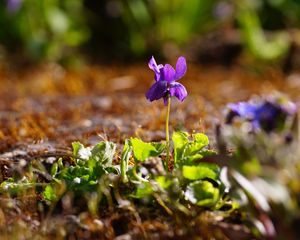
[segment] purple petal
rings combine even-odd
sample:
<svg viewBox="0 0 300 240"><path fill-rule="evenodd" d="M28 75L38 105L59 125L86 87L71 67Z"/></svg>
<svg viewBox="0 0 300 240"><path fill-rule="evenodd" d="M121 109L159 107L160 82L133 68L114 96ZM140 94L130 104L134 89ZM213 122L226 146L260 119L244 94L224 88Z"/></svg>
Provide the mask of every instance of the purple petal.
<svg viewBox="0 0 300 240"><path fill-rule="evenodd" d="M154 57L152 56L150 60L149 61L148 65L150 69L156 72L159 72L159 70L156 62Z"/></svg>
<svg viewBox="0 0 300 240"><path fill-rule="evenodd" d="M161 69L162 77L161 75L161 80L163 80L169 82L169 83L174 81L175 73L175 71L173 67L169 64L165 64L165 66Z"/></svg>
<svg viewBox="0 0 300 240"><path fill-rule="evenodd" d="M247 118L250 119L254 117L256 111L258 106L245 102L240 102L238 103L230 103L227 105L230 110L234 112L238 115L243 118Z"/></svg>
<svg viewBox="0 0 300 240"><path fill-rule="evenodd" d="M176 72L174 80L177 80L181 78L185 75L187 69L186 60L185 58L181 56L181 57L178 58L176 65Z"/></svg>
<svg viewBox="0 0 300 240"><path fill-rule="evenodd" d="M159 99L163 97L164 97L167 92L167 82L165 81L157 81L152 85L146 94L146 98L150 101L158 100Z"/></svg>
<svg viewBox="0 0 300 240"><path fill-rule="evenodd" d="M283 111L290 115L295 115L297 112L297 105L294 103L289 101L287 102L286 103L282 105L282 109L285 110Z"/></svg>
<svg viewBox="0 0 300 240"><path fill-rule="evenodd" d="M151 59L150 59L148 64L149 68L155 72L155 79L157 82L160 78L160 69L164 68L163 67L163 65L161 64L157 65L157 64L153 56L152 55Z"/></svg>
<svg viewBox="0 0 300 240"><path fill-rule="evenodd" d="M173 96L177 97L180 101L184 101L184 100L187 96L187 91L185 87L182 84L175 82L171 84L170 93L171 96Z"/></svg>
<svg viewBox="0 0 300 240"><path fill-rule="evenodd" d="M22 1L20 0L7 0L7 10L9 13L13 13L17 12L20 8L22 4Z"/></svg>

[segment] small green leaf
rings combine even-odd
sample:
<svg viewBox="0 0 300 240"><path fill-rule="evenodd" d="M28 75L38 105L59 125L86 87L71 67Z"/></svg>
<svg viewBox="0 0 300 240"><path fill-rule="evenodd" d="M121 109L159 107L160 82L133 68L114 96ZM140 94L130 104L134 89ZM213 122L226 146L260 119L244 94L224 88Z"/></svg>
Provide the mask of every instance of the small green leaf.
<svg viewBox="0 0 300 240"><path fill-rule="evenodd" d="M78 158L76 162L78 163L76 164L84 164L84 161L90 159L91 155L92 155L90 147L85 147L79 142L73 142L72 145L73 151L73 155L77 158Z"/></svg>
<svg viewBox="0 0 300 240"><path fill-rule="evenodd" d="M184 164L190 164L194 165L194 161L197 160L202 159L203 157L203 155L198 153L195 153L186 157L186 162L185 160Z"/></svg>
<svg viewBox="0 0 300 240"><path fill-rule="evenodd" d="M159 186L162 188L166 189L172 185L172 181L164 176L159 176L155 178L157 179L156 180Z"/></svg>
<svg viewBox="0 0 300 240"><path fill-rule="evenodd" d="M137 187L136 191L134 195L130 195L135 198L140 198L138 199L148 197L153 193L153 190L151 184L148 182L144 182L137 186Z"/></svg>
<svg viewBox="0 0 300 240"><path fill-rule="evenodd" d="M209 140L207 136L205 134L201 133L196 133L198 134L193 134L194 143L195 142L204 144L203 145L203 146L207 146L209 144Z"/></svg>
<svg viewBox="0 0 300 240"><path fill-rule="evenodd" d="M121 174L123 182L127 182L128 180L126 173L127 173L128 165L129 160L131 155L132 147L131 147L128 139L126 139L125 142L121 157L121 164L120 166Z"/></svg>
<svg viewBox="0 0 300 240"><path fill-rule="evenodd" d="M21 178L23 179L17 180L13 178L9 178L4 181L0 184L0 193L3 192L7 192L13 195L17 195L21 193L25 190L28 189L35 188L35 186L40 185L40 184L33 181L33 179L30 180L29 178L24 176L24 177ZM42 182L41 185L43 185Z"/></svg>
<svg viewBox="0 0 300 240"><path fill-rule="evenodd" d="M162 153L165 149L166 148L166 144L157 142L151 142L150 144L155 147L156 151L157 156L158 155Z"/></svg>
<svg viewBox="0 0 300 240"><path fill-rule="evenodd" d="M209 143L208 137L204 134L200 133L199 133L192 135L193 137L193 141L189 143L187 148L186 151L186 155L189 156L199 153L202 149L208 145Z"/></svg>
<svg viewBox="0 0 300 240"><path fill-rule="evenodd" d="M112 142L104 141L97 144L92 148L91 153L92 154L91 158L107 166L113 165L112 164L113 158L115 154L116 150L116 144Z"/></svg>
<svg viewBox="0 0 300 240"><path fill-rule="evenodd" d="M192 134L192 142L189 138L189 134L187 132L183 132L177 131L179 132L174 132L172 138L174 146L174 156L175 168L181 167L185 165L193 164L194 161L200 159L204 157L208 150L204 149L209 143L208 137L204 134L200 133L194 134Z"/></svg>
<svg viewBox="0 0 300 240"><path fill-rule="evenodd" d="M55 176L57 174L58 170L58 163L55 162L55 164L54 162L51 168L51 176Z"/></svg>
<svg viewBox="0 0 300 240"><path fill-rule="evenodd" d="M54 33L57 34L63 34L68 30L69 26L69 21L68 17L65 13L65 12L58 8L51 6L53 7L46 8L45 14L46 18L47 23L48 21L49 26Z"/></svg>
<svg viewBox="0 0 300 240"><path fill-rule="evenodd" d="M203 207L213 207L218 201L220 197L220 190L214 186L211 182L199 180L191 183L187 186L187 188L185 192L185 198L192 203Z"/></svg>
<svg viewBox="0 0 300 240"><path fill-rule="evenodd" d="M218 153L214 150L209 149L205 149L201 151L201 155L204 157L207 157L216 155Z"/></svg>
<svg viewBox="0 0 300 240"><path fill-rule="evenodd" d="M72 143L73 155L77 157L78 155L79 150L82 148L84 148L84 146L79 142L74 142Z"/></svg>
<svg viewBox="0 0 300 240"><path fill-rule="evenodd" d="M182 173L185 178L191 180L198 180L206 178L209 178L214 180L218 180L220 171L219 167L215 164L209 163L200 163L196 166L183 166Z"/></svg>
<svg viewBox="0 0 300 240"><path fill-rule="evenodd" d="M165 148L165 144L159 143L147 143L137 138L131 138L130 142L132 147L134 156L136 160L140 161L144 161L148 158L151 157L155 157L161 154Z"/></svg>
<svg viewBox="0 0 300 240"><path fill-rule="evenodd" d="M53 185L52 187L49 183L49 185L47 185L43 193L43 197L47 200L52 201L56 201L57 197L56 192L53 187Z"/></svg>
<svg viewBox="0 0 300 240"><path fill-rule="evenodd" d="M187 132L177 131L178 132L174 132L172 136L172 139L174 147L174 159L176 165L180 160L182 160L184 153L184 151L186 147L189 142L188 136L189 138L189 136Z"/></svg>
<svg viewBox="0 0 300 240"><path fill-rule="evenodd" d="M64 168L64 166L62 158L59 158L57 162L58 164L58 168L61 170L65 169Z"/></svg>
<svg viewBox="0 0 300 240"><path fill-rule="evenodd" d="M109 171L106 171L110 169L110 167L104 167L103 165L99 164L98 164L92 169L90 169L90 173L89 173L91 177L89 178L94 179L98 179Z"/></svg>

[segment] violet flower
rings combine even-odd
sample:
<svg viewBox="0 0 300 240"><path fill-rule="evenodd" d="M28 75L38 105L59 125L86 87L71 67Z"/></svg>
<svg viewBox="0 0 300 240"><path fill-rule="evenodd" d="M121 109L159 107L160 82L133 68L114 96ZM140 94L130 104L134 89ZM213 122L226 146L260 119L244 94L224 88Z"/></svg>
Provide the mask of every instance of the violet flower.
<svg viewBox="0 0 300 240"><path fill-rule="evenodd" d="M18 11L21 7L22 3L22 0L7 0L7 2L6 7L8 12L10 13L14 13Z"/></svg>
<svg viewBox="0 0 300 240"><path fill-rule="evenodd" d="M297 111L296 105L289 101L282 103L277 102L273 100L267 100L256 103L246 102L241 102L234 104L228 104L229 112L227 116L227 121L226 119L227 124L231 124L234 118L237 117L241 118L243 120L251 121L254 132L259 129L262 129L267 132L270 132L276 129L280 129L285 120L289 116L294 116Z"/></svg>
<svg viewBox="0 0 300 240"><path fill-rule="evenodd" d="M179 57L176 64L176 72L173 67L169 64L162 65L162 64L157 65L157 64L153 56L152 56L148 64L149 68L154 71L155 75L155 82L150 88L146 94L146 98L150 101L159 100L163 97L165 105L169 96L173 96L177 97L180 101L184 101L187 96L187 92L185 87L181 84L176 81L181 78L185 75L187 68L186 61L184 57Z"/></svg>
<svg viewBox="0 0 300 240"><path fill-rule="evenodd" d="M230 123L231 123L233 118L236 116L242 117L242 118L250 120L250 119L254 118L255 113L257 106L254 104L246 102L240 102L236 103L230 103L226 106L228 107L230 111L227 117L227 122Z"/></svg>

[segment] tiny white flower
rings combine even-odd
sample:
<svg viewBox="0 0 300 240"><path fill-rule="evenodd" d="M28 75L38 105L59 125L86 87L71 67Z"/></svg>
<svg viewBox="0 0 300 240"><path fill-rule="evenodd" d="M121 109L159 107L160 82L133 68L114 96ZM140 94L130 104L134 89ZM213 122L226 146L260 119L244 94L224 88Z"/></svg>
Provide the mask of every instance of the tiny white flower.
<svg viewBox="0 0 300 240"><path fill-rule="evenodd" d="M79 177L75 177L77 178L73 178L75 179L73 180L75 183L80 184L81 183L81 179Z"/></svg>
<svg viewBox="0 0 300 240"><path fill-rule="evenodd" d="M87 148L80 148L78 152L78 155L81 159L88 160L92 154L91 152L91 148L89 147L85 147Z"/></svg>

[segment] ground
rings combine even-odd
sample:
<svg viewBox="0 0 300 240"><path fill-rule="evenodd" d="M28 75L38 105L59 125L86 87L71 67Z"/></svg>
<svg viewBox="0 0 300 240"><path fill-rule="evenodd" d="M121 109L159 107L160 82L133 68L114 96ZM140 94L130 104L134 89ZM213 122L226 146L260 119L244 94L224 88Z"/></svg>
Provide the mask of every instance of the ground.
<svg viewBox="0 0 300 240"><path fill-rule="evenodd" d="M78 69L66 70L55 64L46 64L35 67L31 66L19 69L3 64L0 70L1 89L0 116L0 162L2 170L1 182L10 173L5 167L12 162L28 161L44 154L51 156L69 153L71 149L71 142L79 141L87 145L91 145L106 139L122 144L125 139L131 136L137 136L146 141L160 141L164 139L164 130L165 108L161 100L151 103L146 100L145 93L152 83L153 79L152 73L145 64L125 66L86 66ZM268 67L256 68L247 66L238 66L227 68L217 66L189 65L186 76L179 81L187 87L189 95L182 104L173 98L170 118L172 129L182 129L192 132L205 132L209 136L212 148L214 144L214 128L216 124L223 122L224 107L228 103L247 99L254 94L267 94L273 91L280 91L289 95L293 100L297 101L297 93L300 87L300 77L295 74L286 77L278 70ZM164 219L148 225L151 233L151 227L168 235L168 225L163 224ZM8 217L5 211L0 210L0 228ZM116 214L109 219L114 222L122 221L123 215ZM27 206L35 206L35 200L28 198L28 202L21 201ZM38 217L31 215L31 223L35 218L38 223ZM142 225L147 229L147 222Z"/></svg>

